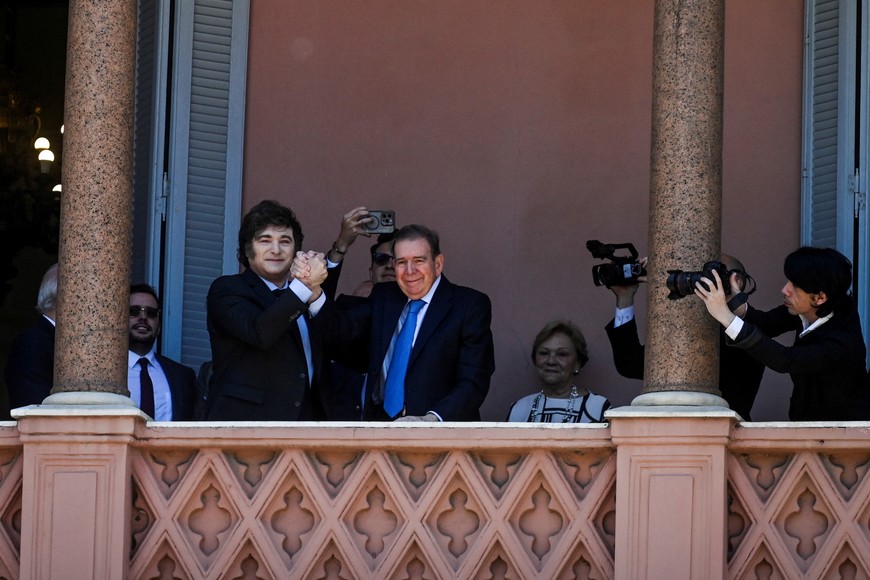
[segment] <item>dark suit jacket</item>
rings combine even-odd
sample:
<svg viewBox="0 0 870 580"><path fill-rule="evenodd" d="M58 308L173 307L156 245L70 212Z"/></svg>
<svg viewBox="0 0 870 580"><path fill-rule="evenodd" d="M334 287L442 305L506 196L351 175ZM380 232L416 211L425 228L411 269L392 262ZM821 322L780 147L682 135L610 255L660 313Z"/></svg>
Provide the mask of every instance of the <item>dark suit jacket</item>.
<svg viewBox="0 0 870 580"><path fill-rule="evenodd" d="M720 370L719 383L722 396L728 403L731 409L738 413L744 420L751 420L750 412L758 391L764 370L764 365L743 351L726 347L726 339L723 330L720 339ZM613 320L606 326L606 331L611 344L615 366L620 375L630 378L644 379L645 351L639 340L636 321L632 320L614 329Z"/></svg>
<svg viewBox="0 0 870 580"><path fill-rule="evenodd" d="M54 353L55 341L55 327L41 314L38 320L16 337L9 351L5 373L5 380L8 392L10 409L41 403L48 397L53 386Z"/></svg>
<svg viewBox="0 0 870 580"><path fill-rule="evenodd" d="M491 330L491 303L486 295L473 289L454 285L443 276L424 317L411 353L406 378L405 402L407 415L419 416L433 410L446 421L461 421L480 420L479 410L489 390L490 379L495 367L493 341ZM389 420L382 407L382 364L402 311L408 300L395 281L375 285L370 299L359 307L367 310L364 317L355 312L357 324L351 331L343 330L344 335L368 332L369 338L368 374L363 415L366 420ZM333 306L325 312L330 315L338 310Z"/></svg>
<svg viewBox="0 0 870 580"><path fill-rule="evenodd" d="M790 420L798 421L870 420L870 384L865 365L866 350L858 314L853 308L836 311L831 319L802 337L799 336L802 326L799 317L789 314L786 306L782 305L770 311L763 312L750 307L744 319L744 325L733 345L744 350L775 371L790 373L794 385L789 412ZM787 347L769 338L792 331L796 334L794 345Z"/></svg>
<svg viewBox="0 0 870 580"><path fill-rule="evenodd" d="M207 299L207 321L213 360L213 373L210 388L207 416L208 420L301 420L322 418L322 403L318 395L310 396L307 364L296 319L307 314L308 306L291 291L286 291L277 299L262 280L252 271L247 270L240 274L220 277L211 284ZM316 378L322 370L322 348L315 325L308 323Z"/></svg>
<svg viewBox="0 0 870 580"><path fill-rule="evenodd" d="M362 398L368 361L368 336L361 336L353 340L345 340L339 337L338 341L326 347L329 361L327 374L322 377L328 386L321 381L326 414L328 420L347 421L358 421L362 419L363 402ZM360 313L366 311L369 298L349 295L339 295L335 301L336 307L344 311Z"/></svg>
<svg viewBox="0 0 870 580"><path fill-rule="evenodd" d="M193 415L196 392L196 375L192 369L157 353L156 357L166 377L170 390L172 402L172 421L188 421L193 419Z"/></svg>

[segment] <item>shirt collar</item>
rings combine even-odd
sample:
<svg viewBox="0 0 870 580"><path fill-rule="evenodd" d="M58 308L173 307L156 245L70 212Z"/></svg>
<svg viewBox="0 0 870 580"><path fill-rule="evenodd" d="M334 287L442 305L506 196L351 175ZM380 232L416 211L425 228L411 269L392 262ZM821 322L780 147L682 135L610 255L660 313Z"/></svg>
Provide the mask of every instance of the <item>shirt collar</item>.
<svg viewBox="0 0 870 580"><path fill-rule="evenodd" d="M279 289L283 290L289 287L289 280L285 281L283 286L279 287L275 284L268 280L262 277L257 274L257 275L267 286L270 291L274 290Z"/></svg>
<svg viewBox="0 0 870 580"><path fill-rule="evenodd" d="M439 275L433 283L429 291L421 298L427 305L431 303L432 299L437 288L440 283L441 279L441 275Z"/></svg>
<svg viewBox="0 0 870 580"><path fill-rule="evenodd" d="M138 362L142 356L136 353L131 350L128 350L128 367L132 368L139 363ZM156 340L154 346L153 344L150 351L145 355L144 355L146 359L148 359L150 365L156 366Z"/></svg>
<svg viewBox="0 0 870 580"><path fill-rule="evenodd" d="M802 325L803 329L799 336L802 337L819 327L828 321L833 317L833 312L823 317L819 318L810 324L807 319L803 315L799 315Z"/></svg>

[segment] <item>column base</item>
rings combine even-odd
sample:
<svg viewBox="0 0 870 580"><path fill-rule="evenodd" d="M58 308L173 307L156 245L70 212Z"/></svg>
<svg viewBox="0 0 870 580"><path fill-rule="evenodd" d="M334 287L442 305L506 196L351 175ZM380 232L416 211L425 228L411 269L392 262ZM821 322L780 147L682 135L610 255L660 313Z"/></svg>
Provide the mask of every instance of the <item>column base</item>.
<svg viewBox="0 0 870 580"><path fill-rule="evenodd" d="M49 395L41 404L17 408L10 411L11 417L17 420L25 417L62 415L67 416L96 415L129 416L139 415L146 420L150 419L135 404L129 397L115 393L103 392L64 392Z"/></svg>
<svg viewBox="0 0 870 580"><path fill-rule="evenodd" d="M49 395L43 402L43 405L107 405L136 406L129 397L115 393L105 392L62 392Z"/></svg>
<svg viewBox="0 0 870 580"><path fill-rule="evenodd" d="M693 391L663 391L661 392L654 392L644 393L635 398L630 405L635 406L655 406L720 407L729 408L727 401L721 397L713 394Z"/></svg>

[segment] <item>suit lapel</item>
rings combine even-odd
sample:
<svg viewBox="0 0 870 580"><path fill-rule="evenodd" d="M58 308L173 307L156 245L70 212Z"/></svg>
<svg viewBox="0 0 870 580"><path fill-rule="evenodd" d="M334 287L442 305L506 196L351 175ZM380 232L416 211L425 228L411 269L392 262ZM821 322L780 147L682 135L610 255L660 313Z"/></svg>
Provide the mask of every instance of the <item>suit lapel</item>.
<svg viewBox="0 0 870 580"><path fill-rule="evenodd" d="M402 312L407 301L407 299L396 284L391 295L390 294L384 302L378 340L378 344L380 351L379 357L382 361L386 353Z"/></svg>
<svg viewBox="0 0 870 580"><path fill-rule="evenodd" d="M255 273L251 269L247 269L242 273L242 277L251 289L252 294L260 306L267 308L275 302L275 297L271 292L263 280Z"/></svg>
<svg viewBox="0 0 870 580"><path fill-rule="evenodd" d="M250 269L246 269L242 274L243 278L250 287L253 296L260 306L265 310L275 303L276 299L269 288L261 278ZM297 321L290 325L290 333L301 353L303 349L302 340ZM309 323L309 337L311 333L311 326Z"/></svg>
<svg viewBox="0 0 870 580"><path fill-rule="evenodd" d="M452 308L453 290L453 285L442 275L439 285L428 307L410 356L409 364L412 364ZM389 294L384 295L382 314L377 332L377 351L373 353L379 363L383 361L395 331L402 312L408 300L397 284L393 284Z"/></svg>
<svg viewBox="0 0 870 580"><path fill-rule="evenodd" d="M166 358L158 354L156 357L165 376L170 392L172 407L172 420L177 420L181 404L178 391L181 384L181 378L177 372L175 366L168 362Z"/></svg>
<svg viewBox="0 0 870 580"><path fill-rule="evenodd" d="M409 360L409 365L412 365L436 330L452 308L453 289L451 283L442 275L441 280L436 290L428 307L424 318L417 334Z"/></svg>

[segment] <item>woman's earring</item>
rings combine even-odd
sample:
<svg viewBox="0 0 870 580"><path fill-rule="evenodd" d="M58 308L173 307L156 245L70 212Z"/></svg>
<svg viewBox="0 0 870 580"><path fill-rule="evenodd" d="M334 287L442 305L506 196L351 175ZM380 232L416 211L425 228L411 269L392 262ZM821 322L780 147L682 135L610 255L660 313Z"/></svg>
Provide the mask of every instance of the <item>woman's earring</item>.
<svg viewBox="0 0 870 580"><path fill-rule="evenodd" d="M575 375L578 375L580 371L579 369L574 369L576 370L572 373Z"/></svg>

